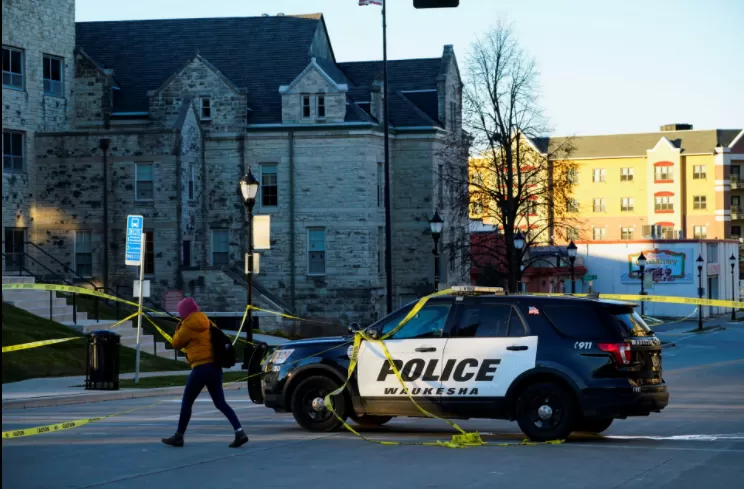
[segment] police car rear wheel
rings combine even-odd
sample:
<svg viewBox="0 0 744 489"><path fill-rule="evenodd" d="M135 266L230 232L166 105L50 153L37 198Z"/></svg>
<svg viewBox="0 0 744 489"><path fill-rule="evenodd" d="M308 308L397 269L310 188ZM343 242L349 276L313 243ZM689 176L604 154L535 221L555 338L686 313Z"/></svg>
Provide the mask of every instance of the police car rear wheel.
<svg viewBox="0 0 744 489"><path fill-rule="evenodd" d="M598 434L607 430L614 420L610 418L588 417L584 417L578 421L576 427L575 431Z"/></svg>
<svg viewBox="0 0 744 489"><path fill-rule="evenodd" d="M326 432L333 431L342 426L342 422L325 406L324 398L339 387L337 383L327 377L319 376L313 376L302 381L293 392L291 403L293 416L299 425L309 431L318 432ZM344 395L339 395L332 398L334 410L342 419L346 419L346 404Z"/></svg>
<svg viewBox="0 0 744 489"><path fill-rule="evenodd" d="M351 414L350 417L353 421L361 426L365 427L369 427L382 426L393 418L392 416L386 416L364 415L359 416L355 414Z"/></svg>
<svg viewBox="0 0 744 489"><path fill-rule="evenodd" d="M517 400L516 418L521 430L531 439L535 441L547 441L567 438L572 431L575 417L575 407L571 395L558 385L551 383L540 383L527 387Z"/></svg>

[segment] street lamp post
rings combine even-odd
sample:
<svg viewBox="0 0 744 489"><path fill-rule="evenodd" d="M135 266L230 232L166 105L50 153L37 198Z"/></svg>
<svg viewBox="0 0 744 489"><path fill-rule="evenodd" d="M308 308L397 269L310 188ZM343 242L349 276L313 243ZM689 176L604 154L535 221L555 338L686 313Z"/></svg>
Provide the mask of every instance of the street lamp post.
<svg viewBox="0 0 744 489"><path fill-rule="evenodd" d="M732 293L732 299L731 297L732 302L736 300L735 292L734 270L736 263L736 258L733 253L730 258L731 276L732 283L731 287ZM736 320L736 308L732 307L731 318L732 322Z"/></svg>
<svg viewBox="0 0 744 489"><path fill-rule="evenodd" d="M439 289L439 276L440 272L439 253L439 249L438 245L442 230L444 221L439 214L437 209L435 209L435 213L429 221L432 236L434 243L434 247L432 251L434 258L434 290L436 293Z"/></svg>
<svg viewBox="0 0 744 489"><path fill-rule="evenodd" d="M702 273L704 261L700 254L696 261L697 265L699 282L698 293L698 298L702 299L703 295L702 278ZM702 305L698 305L698 329L702 330L703 326L702 325Z"/></svg>
<svg viewBox="0 0 744 489"><path fill-rule="evenodd" d="M641 286L641 290L640 295L643 296L645 295L644 285L645 277L645 269L647 261L645 255L641 252L637 260L637 263L639 267L640 272ZM645 315L645 302L641 299L641 316Z"/></svg>
<svg viewBox="0 0 744 489"><path fill-rule="evenodd" d="M519 231L513 238L514 247L517 251L520 258L521 263L521 252L524 248L526 241L525 236ZM509 267L510 275L512 270L511 266ZM510 292L514 292L511 289ZM514 262L509 262L512 263Z"/></svg>
<svg viewBox="0 0 744 489"><path fill-rule="evenodd" d="M577 252L577 247L572 239L567 248L569 259L571 271L571 294L575 294L575 263Z"/></svg>
<svg viewBox="0 0 744 489"><path fill-rule="evenodd" d="M522 293L526 293L526 285L523 280L523 275L526 268L525 264L523 262L520 266L520 273L521 271L520 278L520 288Z"/></svg>
<svg viewBox="0 0 744 489"><path fill-rule="evenodd" d="M246 330L247 341L252 342L253 338L252 305L253 275L253 255L254 251L253 246L253 208L255 204L259 185L258 181L249 169L248 174L240 178L239 185L239 193L243 200L247 215L247 252L245 258L246 262L245 270L246 280L248 285L247 296L247 318L248 326Z"/></svg>

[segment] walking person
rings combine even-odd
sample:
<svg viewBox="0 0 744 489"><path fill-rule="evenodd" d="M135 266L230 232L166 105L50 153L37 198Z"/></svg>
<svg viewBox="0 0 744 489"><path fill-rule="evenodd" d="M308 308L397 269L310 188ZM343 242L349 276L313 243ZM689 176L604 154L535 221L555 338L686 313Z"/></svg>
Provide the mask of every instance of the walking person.
<svg viewBox="0 0 744 489"><path fill-rule="evenodd" d="M222 367L214 361L210 332L210 321L204 313L200 312L197 304L193 298L185 298L179 302L177 308L181 320L174 335L172 344L175 349L185 349L187 358L192 370L187 382L182 401L179 421L176 433L170 437L161 439L164 444L181 448L184 444L184 434L191 417L193 403L206 385L216 408L220 410L227 418L235 431L235 439L228 447L237 448L248 442L248 437L243 430L241 424L232 408L226 402L222 386L223 376Z"/></svg>

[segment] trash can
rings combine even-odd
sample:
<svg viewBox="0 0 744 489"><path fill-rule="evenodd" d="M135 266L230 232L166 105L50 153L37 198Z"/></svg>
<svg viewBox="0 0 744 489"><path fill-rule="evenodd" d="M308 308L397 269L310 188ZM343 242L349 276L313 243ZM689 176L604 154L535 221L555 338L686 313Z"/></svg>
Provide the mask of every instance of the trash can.
<svg viewBox="0 0 744 489"><path fill-rule="evenodd" d="M88 334L87 348L86 371L85 390L119 390L120 348L120 336L112 331L106 330L99 330Z"/></svg>

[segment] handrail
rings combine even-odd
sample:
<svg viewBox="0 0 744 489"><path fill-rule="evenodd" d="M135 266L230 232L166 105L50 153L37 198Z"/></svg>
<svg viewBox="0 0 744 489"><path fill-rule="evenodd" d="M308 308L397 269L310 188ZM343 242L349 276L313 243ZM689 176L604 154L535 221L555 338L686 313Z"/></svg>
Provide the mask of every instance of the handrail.
<svg viewBox="0 0 744 489"><path fill-rule="evenodd" d="M76 276L82 281L86 282L92 286L97 289L99 288L92 282L81 275L73 269L65 264L45 250L34 243L26 240L25 244L30 245L35 249L42 252L45 255L53 260L67 271L72 272Z"/></svg>
<svg viewBox="0 0 744 489"><path fill-rule="evenodd" d="M58 278L59 274L51 269L35 258L31 256L25 252L21 252L23 253L18 253L23 255L24 259L29 258L30 259L42 267L51 274L55 276L57 280L67 285L75 285L64 278ZM34 274L32 274L36 280L42 280ZM5 256L4 252L2 256Z"/></svg>
<svg viewBox="0 0 744 489"><path fill-rule="evenodd" d="M20 267L18 271L21 272L26 272L32 277L36 280L40 280L33 272L28 269L22 264L18 267ZM5 260L7 258L5 253L3 251L1 254L3 259Z"/></svg>

